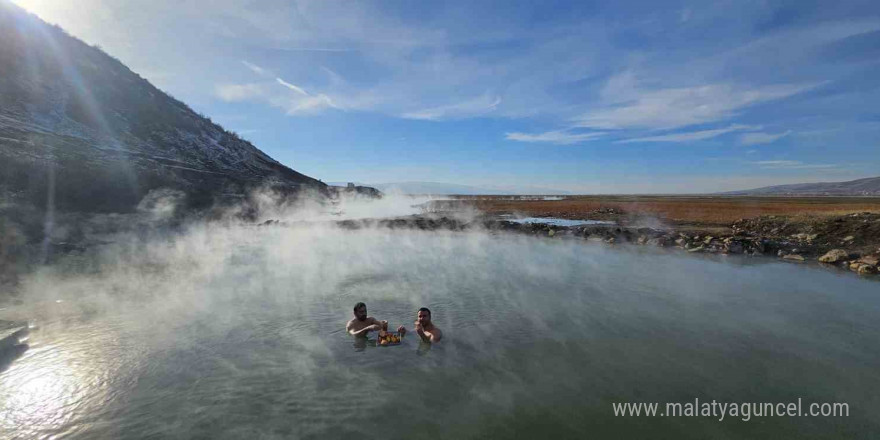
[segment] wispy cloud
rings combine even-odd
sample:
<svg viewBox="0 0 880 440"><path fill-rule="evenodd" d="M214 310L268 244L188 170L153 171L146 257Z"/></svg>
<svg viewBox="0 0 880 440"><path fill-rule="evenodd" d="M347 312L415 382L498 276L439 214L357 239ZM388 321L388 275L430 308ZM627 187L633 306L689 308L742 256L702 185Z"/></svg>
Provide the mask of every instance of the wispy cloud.
<svg viewBox="0 0 880 440"><path fill-rule="evenodd" d="M354 49L346 48L323 48L315 47L311 48L305 47L278 47L277 50L295 52L349 52L354 51Z"/></svg>
<svg viewBox="0 0 880 440"><path fill-rule="evenodd" d="M261 67L249 62L245 60L241 60L242 64L255 73L262 76L266 76L271 75L271 73L265 69Z"/></svg>
<svg viewBox="0 0 880 440"><path fill-rule="evenodd" d="M657 89L644 91L639 89L636 81L627 73L630 77L613 77L609 81L602 95L614 100L598 110L588 112L573 119L574 124L579 127L602 129L670 129L699 124L720 121L734 116L737 111L754 104L780 99L800 93L816 86L818 84L788 84L752 87L724 84L713 84L690 87Z"/></svg>
<svg viewBox="0 0 880 440"><path fill-rule="evenodd" d="M532 134L516 132L506 133L505 138L509 140L524 142L542 142L563 145L569 145L594 140L604 135L604 132L578 133L574 133L567 131L549 131L544 133Z"/></svg>
<svg viewBox="0 0 880 440"><path fill-rule="evenodd" d="M332 100L327 94L311 94L302 88L276 77L274 82L239 84L223 84L215 87L215 95L226 102L253 101L263 102L282 110L288 115L295 116L317 114L327 109L343 109ZM283 87L287 92L277 92L279 86Z"/></svg>
<svg viewBox="0 0 880 440"><path fill-rule="evenodd" d="M286 87L291 90L302 95L309 96L309 94L303 89L293 84L287 82L280 78L276 78L276 82L285 87Z"/></svg>
<svg viewBox="0 0 880 440"><path fill-rule="evenodd" d="M314 95L310 95L302 97L281 97L272 100L272 104L284 110L286 114L291 116L316 114L330 108L336 109L340 109L331 98L324 94Z"/></svg>
<svg viewBox="0 0 880 440"><path fill-rule="evenodd" d="M481 116L485 115L495 110L502 101L500 97L488 95L484 95L476 98L452 104L403 113L400 116L407 119L428 120L437 121L442 120Z"/></svg>
<svg viewBox="0 0 880 440"><path fill-rule="evenodd" d="M257 83L249 83L247 84L223 84L215 86L215 95L227 102L234 102L250 100L263 96L265 93L265 85Z"/></svg>
<svg viewBox="0 0 880 440"><path fill-rule="evenodd" d="M771 143L792 133L791 130L785 132L776 134L759 132L757 133L745 133L740 138L740 144L748 146L754 145Z"/></svg>
<svg viewBox="0 0 880 440"><path fill-rule="evenodd" d="M676 133L664 135L637 138L621 140L615 143L656 142L686 142L702 140L713 138L731 132L747 130L757 130L761 128L760 126L753 126L735 124L725 128L681 133Z"/></svg>
<svg viewBox="0 0 880 440"><path fill-rule="evenodd" d="M839 168L839 165L835 164L807 164L800 161L792 160L769 160L767 161L756 161L751 163L763 169L824 169Z"/></svg>

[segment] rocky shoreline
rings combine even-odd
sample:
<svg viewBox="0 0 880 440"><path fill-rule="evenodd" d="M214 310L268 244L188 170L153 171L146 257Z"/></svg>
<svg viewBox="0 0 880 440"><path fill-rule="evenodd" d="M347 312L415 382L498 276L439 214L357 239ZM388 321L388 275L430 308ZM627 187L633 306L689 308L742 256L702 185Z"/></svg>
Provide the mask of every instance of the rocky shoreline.
<svg viewBox="0 0 880 440"><path fill-rule="evenodd" d="M880 213L856 213L842 216L802 219L779 216L763 216L751 219L742 219L732 224L727 233L703 232L689 228L683 230L675 228L660 229L619 225L558 226L539 223L520 223L495 216L485 215L466 220L443 214L421 215L386 219L348 220L336 222L339 227L351 230L371 228L466 231L475 230L524 234L554 239L575 239L612 244L628 244L680 249L690 253L734 254L780 258L792 262L812 262L835 266L867 276L876 275L880 270ZM262 225L279 224L269 220Z"/></svg>

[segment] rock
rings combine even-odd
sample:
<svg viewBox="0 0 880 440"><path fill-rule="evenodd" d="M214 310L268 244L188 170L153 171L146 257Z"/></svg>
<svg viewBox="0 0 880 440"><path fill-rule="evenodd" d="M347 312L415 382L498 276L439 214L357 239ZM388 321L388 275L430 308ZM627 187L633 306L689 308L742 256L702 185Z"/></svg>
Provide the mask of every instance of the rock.
<svg viewBox="0 0 880 440"><path fill-rule="evenodd" d="M842 249L833 249L822 256L818 260L819 262L832 264L840 262L846 260L849 256L848 252Z"/></svg>
<svg viewBox="0 0 880 440"><path fill-rule="evenodd" d="M707 236L703 241L705 244L709 244L715 238L711 236Z"/></svg>
<svg viewBox="0 0 880 440"><path fill-rule="evenodd" d="M850 262L848 266L850 270L857 271L862 264L857 262Z"/></svg>
<svg viewBox="0 0 880 440"><path fill-rule="evenodd" d="M725 247L725 251L732 254L739 254L743 252L743 247L742 243L733 241L732 242L728 242Z"/></svg>
<svg viewBox="0 0 880 440"><path fill-rule="evenodd" d="M782 257L787 260L799 261L803 261L806 259L802 256L797 254L789 254Z"/></svg>
<svg viewBox="0 0 880 440"><path fill-rule="evenodd" d="M549 230L548 231L548 235L549 237L553 237L555 234L556 233L555 230L551 229Z"/></svg>
<svg viewBox="0 0 880 440"><path fill-rule="evenodd" d="M877 269L875 267L865 264L863 264L858 267L857 272L860 275L867 275L877 273Z"/></svg>
<svg viewBox="0 0 880 440"><path fill-rule="evenodd" d="M659 247L663 247L668 245L668 239L665 237L656 237L658 238L654 238L647 241L647 244L650 245Z"/></svg>
<svg viewBox="0 0 880 440"><path fill-rule="evenodd" d="M701 246L689 249L688 248L688 252L694 253L703 251L704 249L704 248L701 244Z"/></svg>
<svg viewBox="0 0 880 440"><path fill-rule="evenodd" d="M638 237L637 242L638 244L643 245L647 242L648 238L642 235Z"/></svg>
<svg viewBox="0 0 880 440"><path fill-rule="evenodd" d="M877 266L880 261L880 260L877 255L867 255L869 256L864 256L857 260L858 262L872 266Z"/></svg>
<svg viewBox="0 0 880 440"><path fill-rule="evenodd" d="M685 239L683 238L679 238L674 241L675 245L679 246L680 247L685 247L687 243Z"/></svg>
<svg viewBox="0 0 880 440"><path fill-rule="evenodd" d="M781 250L778 250L777 255L779 257L784 257L786 255L785 251Z"/></svg>
<svg viewBox="0 0 880 440"><path fill-rule="evenodd" d="M845 242L853 241L855 237L853 236L848 236L843 239L844 243Z"/></svg>
<svg viewBox="0 0 880 440"><path fill-rule="evenodd" d="M611 237L606 240L606 243L613 244L614 244L616 240L615 237Z"/></svg>

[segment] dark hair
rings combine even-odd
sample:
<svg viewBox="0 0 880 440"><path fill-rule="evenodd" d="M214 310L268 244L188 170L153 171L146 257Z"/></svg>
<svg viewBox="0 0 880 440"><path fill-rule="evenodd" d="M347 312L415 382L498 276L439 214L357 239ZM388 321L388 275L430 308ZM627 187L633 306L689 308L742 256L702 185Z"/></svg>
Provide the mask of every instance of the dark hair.
<svg viewBox="0 0 880 440"><path fill-rule="evenodd" d="M431 315L431 311L428 308L424 307L421 308L417 310L420 312L422 312L423 311L427 313L430 319Z"/></svg>
<svg viewBox="0 0 880 440"><path fill-rule="evenodd" d="M357 302L352 310L356 312L359 308L363 307L366 307L365 303L361 302Z"/></svg>

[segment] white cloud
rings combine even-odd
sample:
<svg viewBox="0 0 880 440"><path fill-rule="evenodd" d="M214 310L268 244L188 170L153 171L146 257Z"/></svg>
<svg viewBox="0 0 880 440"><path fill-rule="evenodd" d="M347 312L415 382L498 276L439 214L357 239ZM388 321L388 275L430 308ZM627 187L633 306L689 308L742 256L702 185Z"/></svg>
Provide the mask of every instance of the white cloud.
<svg viewBox="0 0 880 440"><path fill-rule="evenodd" d="M577 134L565 131L550 131L537 134L532 134L516 132L506 133L505 138L509 140L524 142L544 142L562 145L567 145L594 140L604 135L604 132L581 133Z"/></svg>
<svg viewBox="0 0 880 440"><path fill-rule="evenodd" d="M495 97L488 95L484 95L477 98L457 103L436 107L403 113L400 116L407 119L430 120L434 121L441 120L481 116L489 113L495 110L502 101L501 97Z"/></svg>
<svg viewBox="0 0 880 440"><path fill-rule="evenodd" d="M287 82L280 78L276 78L276 81L283 86L284 86L302 95L309 96L309 94L303 89L293 84Z"/></svg>
<svg viewBox="0 0 880 440"><path fill-rule="evenodd" d="M263 76L271 75L272 74L265 69L261 67L247 61L245 60L241 60L242 64L244 65L252 71L257 74Z"/></svg>
<svg viewBox="0 0 880 440"><path fill-rule="evenodd" d="M654 142L685 142L709 139L724 134L736 131L751 130L756 130L762 128L759 126L752 126L735 124L726 128L698 131L694 132L678 133L663 135L647 137L629 139L617 141L616 143Z"/></svg>
<svg viewBox="0 0 880 440"><path fill-rule="evenodd" d="M755 104L784 98L805 91L818 84L787 84L757 87L751 88L726 84L714 84L691 87L671 88L643 91L638 88L638 84L630 71L611 78L602 92L603 101L607 101L604 107L581 115L573 120L576 126L599 129L670 129L726 119L735 115L736 111Z"/></svg>
<svg viewBox="0 0 880 440"><path fill-rule="evenodd" d="M267 82L263 83L231 84L218 85L215 89L216 96L227 102L252 101L263 102L282 110L288 115L294 116L318 114L327 108L342 109L331 97L325 94L310 94L305 90L280 78L276 78L275 83ZM278 85L283 86L287 92L276 92Z"/></svg>
<svg viewBox="0 0 880 440"><path fill-rule="evenodd" d="M756 161L751 163L756 165L763 169L822 169L839 168L839 166L835 164L806 164L800 161L792 160L769 160L765 161Z"/></svg>
<svg viewBox="0 0 880 440"><path fill-rule="evenodd" d="M771 143L792 133L791 130L785 132L776 134L757 132L759 133L749 133L743 134L740 138L740 144L748 146L752 145L765 144Z"/></svg>
<svg viewBox="0 0 880 440"><path fill-rule="evenodd" d="M215 94L223 100L229 102L243 101L257 98L263 96L265 92L265 88L263 84L253 83L247 84L227 84L217 85L215 88Z"/></svg>
<svg viewBox="0 0 880 440"><path fill-rule="evenodd" d="M286 114L291 116L304 115L311 115L319 113L324 110L330 108L340 109L329 96L322 94L312 96L310 95L301 97L295 96L275 98L270 103L284 110Z"/></svg>

